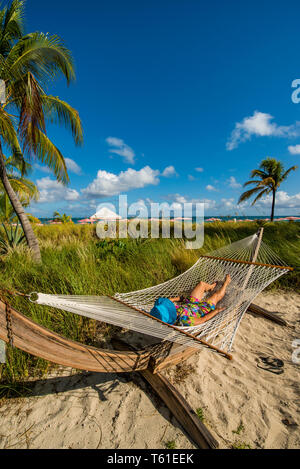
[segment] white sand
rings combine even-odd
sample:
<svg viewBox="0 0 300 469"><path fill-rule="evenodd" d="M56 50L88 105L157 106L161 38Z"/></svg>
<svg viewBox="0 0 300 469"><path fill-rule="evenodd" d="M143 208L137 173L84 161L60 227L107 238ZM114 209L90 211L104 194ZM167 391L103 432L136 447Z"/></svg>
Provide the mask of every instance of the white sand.
<svg viewBox="0 0 300 469"><path fill-rule="evenodd" d="M294 364L291 359L293 350L292 341L300 338L300 295L283 293L269 294L263 293L255 302L272 310L281 312L281 316L289 322L290 327L284 328L265 319L246 314L239 329L234 348L234 360L230 362L223 358L206 350L192 357L186 363L186 369L192 366L196 369L183 382L175 384L194 409L202 408L208 426L222 448L229 448L238 443L246 444L254 448L300 448L300 417L299 413L300 393L300 365ZM138 375L95 374L77 373L65 369L36 384L33 397L20 399L10 399L3 402L0 408L0 448L158 448L164 448L167 441L175 441L177 448L195 448L168 410ZM284 361L284 373L278 376L257 368L258 356L270 356L280 358ZM164 371L173 382L177 375L176 368ZM243 423L240 435L232 433ZM294 426L282 423L287 419Z"/></svg>

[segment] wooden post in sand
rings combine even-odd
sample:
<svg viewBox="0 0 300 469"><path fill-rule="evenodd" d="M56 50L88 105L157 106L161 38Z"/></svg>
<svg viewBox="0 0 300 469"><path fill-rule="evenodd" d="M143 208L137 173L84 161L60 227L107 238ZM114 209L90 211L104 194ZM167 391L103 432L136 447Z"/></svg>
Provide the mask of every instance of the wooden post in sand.
<svg viewBox="0 0 300 469"><path fill-rule="evenodd" d="M282 326L287 326L287 322L279 316L259 306L252 303L249 307L247 311L248 313L252 313L270 320Z"/></svg>
<svg viewBox="0 0 300 469"><path fill-rule="evenodd" d="M140 373L147 381L164 402L171 412L182 426L185 431L199 448L204 449L216 449L220 446L218 443L203 423L198 417L195 412L184 398L165 376L158 372L154 375L150 370L140 371Z"/></svg>

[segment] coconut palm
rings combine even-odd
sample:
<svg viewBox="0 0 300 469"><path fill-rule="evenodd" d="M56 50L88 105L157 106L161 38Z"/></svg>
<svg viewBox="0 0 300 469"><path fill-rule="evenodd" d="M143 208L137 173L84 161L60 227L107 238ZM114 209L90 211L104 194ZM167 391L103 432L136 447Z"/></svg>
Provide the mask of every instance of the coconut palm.
<svg viewBox="0 0 300 469"><path fill-rule="evenodd" d="M79 145L82 141L82 132L81 123L78 112L67 103L57 97L49 95L44 90L53 81L61 75L65 78L68 84L75 78L73 60L70 52L64 45L59 37L37 32L28 34L24 34L24 1L15 0L0 10L0 78L5 82L6 94L6 100L0 107L0 178L11 203L19 219L25 234L27 242L33 253L33 258L37 261L41 260L39 245L21 202L11 184L7 175L3 152L5 147L11 151L14 159L18 159L25 167L26 161L36 158L46 165L52 170L58 181L68 183L68 175L65 161L63 155L46 134L46 122L56 123L60 125L64 125L71 130L75 143Z"/></svg>
<svg viewBox="0 0 300 469"><path fill-rule="evenodd" d="M276 193L282 182L286 180L290 172L296 170L298 166L292 166L286 172L282 163L274 158L267 158L260 163L259 169L256 169L251 172L250 177L256 179L247 181L244 185L244 187L254 184L257 186L243 193L240 197L238 203L244 202L253 196L257 195L251 205L253 205L265 195L272 194L272 198L271 221L275 220L274 219L275 204L276 198Z"/></svg>
<svg viewBox="0 0 300 469"><path fill-rule="evenodd" d="M54 221L58 221L62 223L73 223L72 220L71 216L69 216L64 213L65 214L60 214L60 213L56 211L55 213L54 211L53 218L56 220Z"/></svg>

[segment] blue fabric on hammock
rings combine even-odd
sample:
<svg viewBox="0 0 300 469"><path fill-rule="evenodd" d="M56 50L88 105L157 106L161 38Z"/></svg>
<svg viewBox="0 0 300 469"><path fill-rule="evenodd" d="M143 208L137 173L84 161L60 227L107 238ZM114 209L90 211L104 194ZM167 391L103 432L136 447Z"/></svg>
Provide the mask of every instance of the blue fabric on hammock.
<svg viewBox="0 0 300 469"><path fill-rule="evenodd" d="M170 324L175 324L175 323L177 319L177 313L176 308L173 302L167 298L165 298L161 297L156 300L154 306L150 312L151 315L164 322Z"/></svg>

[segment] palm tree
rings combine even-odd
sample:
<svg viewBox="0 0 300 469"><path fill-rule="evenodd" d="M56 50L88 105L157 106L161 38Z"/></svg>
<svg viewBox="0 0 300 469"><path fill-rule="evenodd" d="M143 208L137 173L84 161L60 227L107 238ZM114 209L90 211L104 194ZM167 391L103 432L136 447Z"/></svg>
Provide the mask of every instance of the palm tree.
<svg viewBox="0 0 300 469"><path fill-rule="evenodd" d="M57 221L58 221L64 224L65 223L73 223L72 220L71 216L67 216L64 212L64 214L60 214L61 213L57 212L58 211L54 212L53 216L56 222Z"/></svg>
<svg viewBox="0 0 300 469"><path fill-rule="evenodd" d="M252 203L253 206L264 195L272 194L272 200L271 221L273 221L274 217L276 193L282 182L287 179L290 172L296 170L298 166L292 166L286 172L282 163L274 158L267 158L260 163L259 169L256 169L251 172L250 177L257 179L247 181L244 185L244 187L253 184L257 186L243 193L240 197L238 203L240 203L247 200L254 195L257 195Z"/></svg>
<svg viewBox="0 0 300 469"><path fill-rule="evenodd" d="M0 106L0 178L11 203L19 219L26 237L27 242L32 251L34 259L39 262L41 258L38 242L22 205L7 176L3 151L4 146L10 150L14 158L19 160L25 166L27 159L37 158L52 170L58 181L66 184L69 180L65 161L61 152L46 135L46 121L63 125L70 129L76 144L81 144L83 139L81 123L78 112L67 103L54 96L47 95L44 88L61 75L65 78L68 84L75 79L73 60L70 52L64 45L59 37L37 32L24 35L24 0L14 0L9 4L0 10L0 78L5 82L6 94L6 102Z"/></svg>

